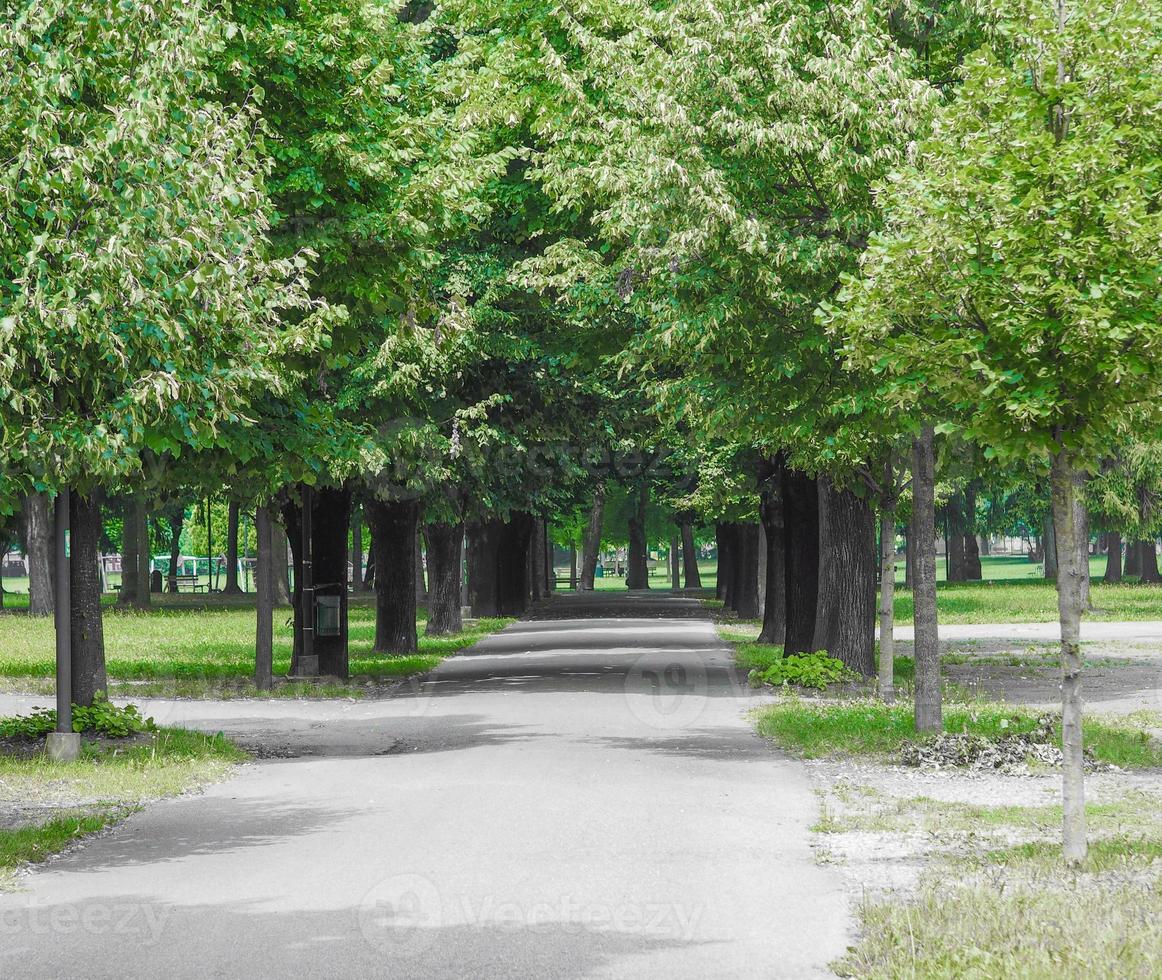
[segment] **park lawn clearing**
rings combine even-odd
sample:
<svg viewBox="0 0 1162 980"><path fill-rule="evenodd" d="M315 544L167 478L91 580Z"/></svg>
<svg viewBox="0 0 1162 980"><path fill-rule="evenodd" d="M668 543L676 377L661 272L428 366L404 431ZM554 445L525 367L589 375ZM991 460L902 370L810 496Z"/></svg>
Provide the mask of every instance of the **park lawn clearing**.
<svg viewBox="0 0 1162 980"><path fill-rule="evenodd" d="M755 722L759 733L805 758L819 758L832 755L898 757L907 742L922 740L915 731L912 704L905 702L888 705L876 700L825 701L789 697L755 711ZM1096 761L1124 768L1162 768L1162 743L1131 723L1090 718L1084 722L1084 743ZM1005 736L1036 732L1040 716L1031 710L984 702L965 706L945 705L944 730L950 733L964 733L995 741ZM1055 737L1060 740L1059 722L1055 721Z"/></svg>
<svg viewBox="0 0 1162 980"><path fill-rule="evenodd" d="M153 800L180 795L226 777L234 767L249 756L223 736L164 727L151 734L125 739L84 739L81 758L71 764L49 761L37 744L34 752L8 742L0 750L0 888L11 888L22 865L45 860L75 840L96 833Z"/></svg>
<svg viewBox="0 0 1162 980"><path fill-rule="evenodd" d="M424 636L422 614L417 654L374 654L374 609L369 605L350 606L350 681L277 681L273 692L259 692L253 683L254 665L255 610L251 607L225 606L165 607L145 612L105 609L104 627L110 694L131 696L232 697L358 697L380 685L429 671L447 657L510 623L510 619L469 620L462 632L436 637ZM55 671L54 631L51 618L0 615L0 686L7 690L41 694L51 693ZM274 668L276 678L289 672L293 639L288 609L275 611Z"/></svg>

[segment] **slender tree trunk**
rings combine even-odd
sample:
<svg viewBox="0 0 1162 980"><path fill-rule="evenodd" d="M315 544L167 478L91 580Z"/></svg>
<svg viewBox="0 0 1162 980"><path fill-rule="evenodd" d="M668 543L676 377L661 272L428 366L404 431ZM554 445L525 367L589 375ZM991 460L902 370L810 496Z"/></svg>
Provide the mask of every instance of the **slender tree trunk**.
<svg viewBox="0 0 1162 980"><path fill-rule="evenodd" d="M362 581L362 591L369 592L374 589L375 565L375 541L373 536L369 542L367 555L366 566ZM368 520L369 530L370 528L370 521Z"/></svg>
<svg viewBox="0 0 1162 980"><path fill-rule="evenodd" d="M730 526L724 522L717 522L715 528L716 550L716 598L722 601L725 607L729 606L728 597L731 562L730 553Z"/></svg>
<svg viewBox="0 0 1162 980"><path fill-rule="evenodd" d="M914 583L914 549L912 545L913 539L909 528L905 533L905 573L904 588L908 590L913 589Z"/></svg>
<svg viewBox="0 0 1162 980"><path fill-rule="evenodd" d="M578 591L578 551L575 542L571 542L569 552L570 550L570 589L574 591Z"/></svg>
<svg viewBox="0 0 1162 980"><path fill-rule="evenodd" d="M352 520L350 558L351 571L350 580L352 589L357 591L362 588L363 580L362 523L362 511L358 506L352 505Z"/></svg>
<svg viewBox="0 0 1162 980"><path fill-rule="evenodd" d="M462 628L461 609L461 547L464 531L463 524L437 523L425 526L429 574L428 620L425 631L427 635L433 636L459 632Z"/></svg>
<svg viewBox="0 0 1162 980"><path fill-rule="evenodd" d="M53 530L52 509L47 493L32 493L25 498L25 517L28 557L29 585L29 614L35 616L48 616L54 612L54 597L52 573Z"/></svg>
<svg viewBox="0 0 1162 980"><path fill-rule="evenodd" d="M671 573L671 590L676 592L681 590L681 563L679 550L680 548L680 538L676 535L671 537L669 561Z"/></svg>
<svg viewBox="0 0 1162 980"><path fill-rule="evenodd" d="M967 580L965 565L963 506L963 497L959 492L953 495L946 506L944 518L946 557L946 581L951 582L962 582Z"/></svg>
<svg viewBox="0 0 1162 980"><path fill-rule="evenodd" d="M1162 582L1162 575L1160 575L1157 557L1156 544L1155 540L1142 540L1139 544L1140 582L1155 584Z"/></svg>
<svg viewBox="0 0 1162 980"><path fill-rule="evenodd" d="M529 568L530 588L533 599L538 600L547 596L548 592L545 565L545 527L543 521L537 518L534 522L529 552Z"/></svg>
<svg viewBox="0 0 1162 980"><path fill-rule="evenodd" d="M758 523L743 523L737 524L737 559L735 564L736 572L734 586L735 608L740 618L747 619L757 619L759 614L758 576L759 568L760 530Z"/></svg>
<svg viewBox="0 0 1162 980"><path fill-rule="evenodd" d="M427 604L428 591L425 573L421 531L417 523L414 545L415 554L414 559L416 596L417 606Z"/></svg>
<svg viewBox="0 0 1162 980"><path fill-rule="evenodd" d="M630 516L629 523L626 588L632 590L649 589L649 580L646 533L646 513L649 491L644 481L638 491L635 509Z"/></svg>
<svg viewBox="0 0 1162 980"><path fill-rule="evenodd" d="M1059 567L1058 550L1056 540L1056 530L1052 512L1045 519L1043 534L1044 559L1044 578L1049 581L1056 581L1059 573Z"/></svg>
<svg viewBox="0 0 1162 980"><path fill-rule="evenodd" d="M1060 450L1053 458L1051 480L1054 523L1056 533L1059 575L1057 582L1062 651L1063 844L1065 862L1078 865L1087 855L1082 724L1080 622L1084 609L1083 582L1088 576L1087 534L1081 473L1066 450Z"/></svg>
<svg viewBox="0 0 1162 980"><path fill-rule="evenodd" d="M106 693L107 683L102 615L100 603L99 541L102 526L100 506L95 495L86 496L74 491L70 496L70 534L71 548L70 573L71 608L70 628L72 651L72 700L75 705L90 706L97 695Z"/></svg>
<svg viewBox="0 0 1162 980"><path fill-rule="evenodd" d="M138 564L137 579L137 594L135 604L139 609L148 609L151 605L151 551L151 541L148 517L150 512L144 495L139 495L134 498L133 509L138 546L137 557Z"/></svg>
<svg viewBox="0 0 1162 980"><path fill-rule="evenodd" d="M178 566L181 558L180 541L184 523L184 509L177 512L175 516L167 517L170 528L170 543L169 566L167 578L167 591L172 594L179 592L177 579L179 572Z"/></svg>
<svg viewBox="0 0 1162 980"><path fill-rule="evenodd" d="M136 500L130 500L125 509L122 532L121 573L121 586L117 602L119 606L131 606L136 604L138 596L139 549L138 536L138 523L136 519Z"/></svg>
<svg viewBox="0 0 1162 980"><path fill-rule="evenodd" d="M583 540L581 577L578 586L579 591L594 591L596 568L599 557L604 513L605 490L604 485L598 485L594 493L594 499Z"/></svg>
<svg viewBox="0 0 1162 980"><path fill-rule="evenodd" d="M775 457L759 472L760 516L765 532L764 537L766 550L765 579L762 585L765 591L762 628L757 641L763 644L782 645L786 631L786 601L783 505L782 495L783 463L782 457Z"/></svg>
<svg viewBox="0 0 1162 980"><path fill-rule="evenodd" d="M784 468L782 486L785 553L786 624L785 651L788 655L806 653L813 650L818 599L820 540L819 492L815 478L790 468Z"/></svg>
<svg viewBox="0 0 1162 980"><path fill-rule="evenodd" d="M275 583L275 603L280 606L287 606L291 604L291 597L289 575L289 543L286 530L281 524L272 521L272 555Z"/></svg>
<svg viewBox="0 0 1162 980"><path fill-rule="evenodd" d="M914 614L915 729L919 732L939 731L942 727L942 714L937 606L935 539L935 517L934 430L930 424L922 424L919 436L913 442L913 517L911 543L915 551L913 596Z"/></svg>
<svg viewBox="0 0 1162 980"><path fill-rule="evenodd" d="M257 506L255 524L257 543L256 570L256 652L255 683L258 690L269 691L273 686L273 612L275 597L275 559L270 512L266 506Z"/></svg>
<svg viewBox="0 0 1162 980"><path fill-rule="evenodd" d="M372 498L365 502L366 516L372 531L375 548L375 562L376 624L374 650L379 653L409 653L417 651L415 546L419 511L418 502L413 500L386 502Z"/></svg>
<svg viewBox="0 0 1162 980"><path fill-rule="evenodd" d="M1104 577L1105 582L1111 584L1120 583L1122 579L1122 546L1121 537L1118 532L1110 532L1106 534L1107 552L1107 562Z"/></svg>
<svg viewBox="0 0 1162 980"><path fill-rule="evenodd" d="M964 537L965 575L967 581L981 581L983 577L983 572L976 532L976 514L977 500L975 487L971 483L964 493L965 510Z"/></svg>
<svg viewBox="0 0 1162 980"><path fill-rule="evenodd" d="M875 518L868 501L849 490L838 490L827 477L819 479L821 532L820 537L822 551L815 640L814 646L841 660L853 670L868 678L875 675L875 609L876 601Z"/></svg>
<svg viewBox="0 0 1162 980"><path fill-rule="evenodd" d="M765 616L766 586L768 575L767 566L769 551L766 531L761 519L757 522L758 534L758 546L757 579L755 586L757 591L758 618L761 622Z"/></svg>
<svg viewBox="0 0 1162 980"><path fill-rule="evenodd" d="M686 589L702 589L698 558L691 522L684 522L680 525L682 548L684 583Z"/></svg>
<svg viewBox="0 0 1162 980"><path fill-rule="evenodd" d="M882 699L890 704L895 702L894 673L894 614L896 513L897 505L896 484L892 454L889 452L885 463L881 495L880 542L880 600L879 607L880 641L879 664L879 691Z"/></svg>
<svg viewBox="0 0 1162 980"><path fill-rule="evenodd" d="M235 500L230 500L228 506L228 515L226 553L226 579L222 594L238 595L242 593L238 579L239 535L240 504Z"/></svg>

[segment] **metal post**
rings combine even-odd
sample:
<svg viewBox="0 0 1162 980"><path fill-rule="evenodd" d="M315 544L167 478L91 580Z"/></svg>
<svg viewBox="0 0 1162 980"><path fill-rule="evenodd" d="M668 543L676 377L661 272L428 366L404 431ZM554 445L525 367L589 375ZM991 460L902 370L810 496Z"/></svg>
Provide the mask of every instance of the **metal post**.
<svg viewBox="0 0 1162 980"><path fill-rule="evenodd" d="M56 678L57 721L56 731L48 735L46 749L49 759L62 762L70 762L78 758L80 749L80 735L72 731L71 691L72 680L71 645L71 587L70 574L71 552L69 513L70 503L70 492L66 487L57 494L55 506L56 581L55 588Z"/></svg>
<svg viewBox="0 0 1162 980"><path fill-rule="evenodd" d="M301 592L302 644L297 673L302 676L318 676L318 659L315 653L315 628L316 606L313 565L312 539L313 509L313 489L304 485L302 492L302 518L301 522L302 538L301 548L302 558L301 562L303 579Z"/></svg>

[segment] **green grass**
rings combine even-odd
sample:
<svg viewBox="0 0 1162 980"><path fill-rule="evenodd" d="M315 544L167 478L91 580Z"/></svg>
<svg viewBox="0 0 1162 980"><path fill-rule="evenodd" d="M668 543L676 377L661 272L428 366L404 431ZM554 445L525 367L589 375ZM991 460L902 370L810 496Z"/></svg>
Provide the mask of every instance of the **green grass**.
<svg viewBox="0 0 1162 980"><path fill-rule="evenodd" d="M141 612L107 608L104 617L107 668L113 690L119 693L204 695L212 693L253 695L255 609L232 606L164 608ZM446 657L509 623L508 619L473 620L463 632L441 637L426 637L420 630L418 654L382 655L373 653L374 610L370 605L354 604L349 608L350 666L352 680L382 682L430 670ZM9 689L28 689L40 694L40 685L54 677L55 651L52 619L10 615L0 617L0 674ZM275 612L274 664L276 676L289 671L293 637L288 609ZM360 689L355 685L281 683L274 693L284 696L349 694Z"/></svg>
<svg viewBox="0 0 1162 980"><path fill-rule="evenodd" d="M898 752L906 740L917 738L911 704L886 705L875 701L822 702L790 699L759 709L756 720L758 731L783 747L810 759L832 755L867 755L885 757ZM1084 723L1084 741L1097 760L1126 768L1162 768L1162 744L1144 731L1126 724L1090 719ZM966 732L990 738L1036 730L1037 714L1001 705L978 704L970 707L948 707L944 711L944 730L951 732Z"/></svg>
<svg viewBox="0 0 1162 980"><path fill-rule="evenodd" d="M77 838L98 831L149 801L177 795L225 777L233 767L248 756L224 737L179 729L162 729L149 740L120 747L85 742L81 758L71 763L52 762L41 752L26 758L0 754L0 787L6 802L60 809L47 821L0 832L0 888L11 885L14 870L24 863L43 860Z"/></svg>

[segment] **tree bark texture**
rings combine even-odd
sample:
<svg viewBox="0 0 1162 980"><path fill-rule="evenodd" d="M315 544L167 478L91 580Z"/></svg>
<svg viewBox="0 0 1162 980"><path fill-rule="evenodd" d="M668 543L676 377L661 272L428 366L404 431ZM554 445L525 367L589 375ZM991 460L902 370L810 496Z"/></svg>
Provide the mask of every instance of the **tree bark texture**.
<svg viewBox="0 0 1162 980"><path fill-rule="evenodd" d="M734 607L740 618L747 619L756 619L759 615L758 577L759 565L760 528L757 523L742 522L737 525L737 539L734 581Z"/></svg>
<svg viewBox="0 0 1162 980"><path fill-rule="evenodd" d="M1116 532L1110 532L1106 534L1107 560L1104 576L1104 581L1109 584L1121 583L1122 577L1122 543L1120 534Z"/></svg>
<svg viewBox="0 0 1162 980"><path fill-rule="evenodd" d="M284 527L279 523L272 521L272 550L275 580L275 603L280 606L286 606L291 604L290 580L290 566L289 543L287 533Z"/></svg>
<svg viewBox="0 0 1162 980"><path fill-rule="evenodd" d="M701 589L702 587L698 562L698 555L694 539L692 523L684 522L680 526L683 563L683 571L684 585L686 589Z"/></svg>
<svg viewBox="0 0 1162 980"><path fill-rule="evenodd" d="M242 594L238 573L240 506L236 500L230 500L228 506L227 538L225 558L226 562L226 576L222 594Z"/></svg>
<svg viewBox="0 0 1162 980"><path fill-rule="evenodd" d="M178 591L178 583L179 565L181 557L180 541L184 523L184 510L178 510L166 518L170 528L170 543L169 562L167 580L167 592L175 595Z"/></svg>
<svg viewBox="0 0 1162 980"><path fill-rule="evenodd" d="M868 501L851 491L836 488L829 478L821 477L818 482L820 493L820 579L814 646L843 661L848 667L866 677L875 675L875 610L876 598L875 523L873 511Z"/></svg>
<svg viewBox="0 0 1162 980"><path fill-rule="evenodd" d="M273 687L273 613L275 597L275 555L273 546L272 523L268 506L257 506L255 515L256 545L256 643L255 684L258 689L266 691Z"/></svg>
<svg viewBox="0 0 1162 980"><path fill-rule="evenodd" d="M669 560L671 575L671 590L676 592L681 590L681 575L682 571L680 555L680 539L677 535L671 536Z"/></svg>
<svg viewBox="0 0 1162 980"><path fill-rule="evenodd" d="M579 591L593 591L597 564L599 556L604 513L605 485L598 485L594 492L594 500L590 511L588 523L583 537L581 575L578 585Z"/></svg>
<svg viewBox="0 0 1162 980"><path fill-rule="evenodd" d="M786 602L783 505L782 492L783 463L781 458L777 458L759 473L760 517L763 525L766 551L765 581L760 584L765 591L762 628L758 640L760 644L783 645L786 629Z"/></svg>
<svg viewBox="0 0 1162 980"><path fill-rule="evenodd" d="M471 523L467 528L467 569L468 603L474 617L494 617L500 615L497 573L497 554L503 527L502 522L495 520Z"/></svg>
<svg viewBox="0 0 1162 980"><path fill-rule="evenodd" d="M48 495L43 493L33 493L26 497L24 507L28 557L29 583L29 614L35 616L48 616L54 612L54 593L52 577L53 527L52 509Z"/></svg>
<svg viewBox="0 0 1162 980"><path fill-rule="evenodd" d="M362 588L363 580L362 521L362 511L358 506L352 505L352 517L350 563L351 568L350 579L352 589L357 591Z"/></svg>
<svg viewBox="0 0 1162 980"><path fill-rule="evenodd" d="M1049 581L1057 581L1059 567L1055 525L1052 512L1046 516L1043 528L1044 570L1044 578Z"/></svg>
<svg viewBox="0 0 1162 980"><path fill-rule="evenodd" d="M433 523L424 528L427 549L429 580L427 635L433 636L459 632L462 628L461 607L461 547L464 531L463 524L445 523Z"/></svg>
<svg viewBox="0 0 1162 980"><path fill-rule="evenodd" d="M730 608L730 598L729 594L731 573L731 525L725 522L717 522L715 528L716 550L716 598L722 601L725 608Z"/></svg>
<svg viewBox="0 0 1162 980"><path fill-rule="evenodd" d="M149 524L149 508L144 495L136 495L133 502L133 518L136 526L137 556L136 595L134 605L141 609L148 609L151 605L151 542Z"/></svg>
<svg viewBox="0 0 1162 980"><path fill-rule="evenodd" d="M1126 553L1123 574L1128 577L1136 577L1141 575L1141 552L1140 543L1136 541L1128 541L1126 547Z"/></svg>
<svg viewBox="0 0 1162 980"><path fill-rule="evenodd" d="M644 482L638 490L634 508L629 519L627 561L626 588L632 590L649 589L649 578L646 533L646 512L649 494L648 486Z"/></svg>
<svg viewBox="0 0 1162 980"><path fill-rule="evenodd" d="M915 552L913 594L914 612L915 727L918 732L939 731L942 727L939 644L936 597L934 433L932 425L923 423L919 434L913 441L912 464L913 516L910 543Z"/></svg>
<svg viewBox="0 0 1162 980"><path fill-rule="evenodd" d="M886 462L881 494L880 527L880 603L879 607L880 645L878 672L878 683L880 696L887 704L895 701L894 674L894 613L896 516L897 500L892 458L889 454Z"/></svg>
<svg viewBox="0 0 1162 980"><path fill-rule="evenodd" d="M785 654L810 653L814 648L819 579L820 539L819 493L816 479L800 471L785 467L782 482L784 533L784 566L786 601Z"/></svg>
<svg viewBox="0 0 1162 980"><path fill-rule="evenodd" d="M71 553L70 566L71 615L70 626L72 653L72 703L83 706L90 706L98 694L104 694L107 689L103 627L100 597L99 545L102 523L99 502L94 495L87 496L74 491L70 496L69 512Z"/></svg>
<svg viewBox="0 0 1162 980"><path fill-rule="evenodd" d="M1159 572L1156 545L1155 540L1144 540L1139 543L1140 582L1154 584L1162 582L1162 576Z"/></svg>
<svg viewBox="0 0 1162 980"><path fill-rule="evenodd" d="M126 504L122 529L121 574L121 584L117 602L118 606L131 606L136 604L138 593L139 550L138 539L138 527L135 511L135 500L130 499Z"/></svg>
<svg viewBox="0 0 1162 980"><path fill-rule="evenodd" d="M365 503L367 519L372 531L375 553L376 624L374 650L380 653L412 653L418 649L416 618L416 538L419 513L418 501L412 500L386 502L371 498Z"/></svg>

